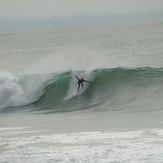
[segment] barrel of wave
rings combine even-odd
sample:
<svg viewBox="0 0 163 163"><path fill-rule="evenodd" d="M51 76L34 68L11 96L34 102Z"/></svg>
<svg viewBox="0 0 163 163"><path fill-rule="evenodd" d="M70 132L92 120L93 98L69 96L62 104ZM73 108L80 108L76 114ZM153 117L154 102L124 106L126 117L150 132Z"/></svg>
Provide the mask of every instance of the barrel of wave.
<svg viewBox="0 0 163 163"><path fill-rule="evenodd" d="M72 72L72 77L69 84L69 88L67 92L67 94L63 100L68 100L80 95L84 93L87 89L89 85L89 83L84 83L84 86L82 87L80 87L79 92L77 88L78 88L78 81L75 76L77 75L79 78L83 78L91 82L93 79L94 81L95 75L93 72L88 72L84 71L86 72Z"/></svg>

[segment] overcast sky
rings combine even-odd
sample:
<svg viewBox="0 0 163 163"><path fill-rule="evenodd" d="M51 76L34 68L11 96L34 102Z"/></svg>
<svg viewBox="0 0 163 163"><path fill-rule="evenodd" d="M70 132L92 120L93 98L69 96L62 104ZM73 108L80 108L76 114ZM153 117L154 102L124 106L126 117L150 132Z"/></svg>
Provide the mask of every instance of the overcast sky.
<svg viewBox="0 0 163 163"><path fill-rule="evenodd" d="M163 10L163 0L0 0L0 19L9 18L21 18L42 17L64 16L71 16L92 15L107 15L113 13L119 13L124 12L135 13L154 12L162 12Z"/></svg>

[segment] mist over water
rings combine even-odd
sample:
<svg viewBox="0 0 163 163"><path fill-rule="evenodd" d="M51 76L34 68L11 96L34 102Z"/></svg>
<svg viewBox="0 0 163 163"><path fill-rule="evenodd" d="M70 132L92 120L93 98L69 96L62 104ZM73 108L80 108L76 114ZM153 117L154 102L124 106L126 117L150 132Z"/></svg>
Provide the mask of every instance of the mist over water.
<svg viewBox="0 0 163 163"><path fill-rule="evenodd" d="M94 70L122 67L132 69L140 67L152 67L150 68L162 67L163 59L162 53L163 49L162 43L163 43L162 27L163 27L162 23L158 23L148 23L133 25L134 24L118 25L106 25L92 26L70 27L56 28L33 30L29 30L22 32L4 32L0 34L0 57L1 55L0 65L1 71L5 71L1 77L1 95L1 102L5 98L7 101L1 104L1 108L8 106L21 106L35 102L39 100L43 94L47 85L48 85L50 79L54 79L55 74L59 74L70 71L74 72L81 70L87 72L91 72ZM48 98L53 99L54 95ZM73 73L69 77L69 78L73 77ZM67 87L70 84L65 83ZM20 76L24 74L26 77ZM5 72L7 72L5 76Z"/></svg>

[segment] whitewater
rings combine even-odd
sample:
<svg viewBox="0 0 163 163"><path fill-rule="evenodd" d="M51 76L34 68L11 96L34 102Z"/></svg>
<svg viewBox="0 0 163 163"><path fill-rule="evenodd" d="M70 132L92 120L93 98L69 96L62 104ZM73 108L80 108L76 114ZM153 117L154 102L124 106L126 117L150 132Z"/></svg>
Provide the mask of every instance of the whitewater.
<svg viewBox="0 0 163 163"><path fill-rule="evenodd" d="M52 27L33 29L27 29L12 31L0 31L0 138L0 162L18 163L21 162L61 162L65 163L77 162L81 163L86 162L94 163L122 162L150 162L159 163L163 162L163 99L163 26L162 22L145 22L147 23L127 24L106 24L60 27ZM85 83L83 88L77 91L78 84L75 75L90 81L90 83Z"/></svg>

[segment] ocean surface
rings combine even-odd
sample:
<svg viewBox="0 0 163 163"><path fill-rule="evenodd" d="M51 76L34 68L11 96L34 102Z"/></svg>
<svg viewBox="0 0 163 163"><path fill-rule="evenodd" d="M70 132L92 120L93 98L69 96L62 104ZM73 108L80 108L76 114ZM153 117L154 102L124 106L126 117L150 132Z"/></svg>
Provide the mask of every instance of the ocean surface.
<svg viewBox="0 0 163 163"><path fill-rule="evenodd" d="M163 23L159 21L157 22L152 22L129 24L105 24L56 27L52 27L24 30L0 31L0 163L55 163L122 163L126 162L137 163L159 163L163 162ZM78 84L75 75L90 81L77 91Z"/></svg>

